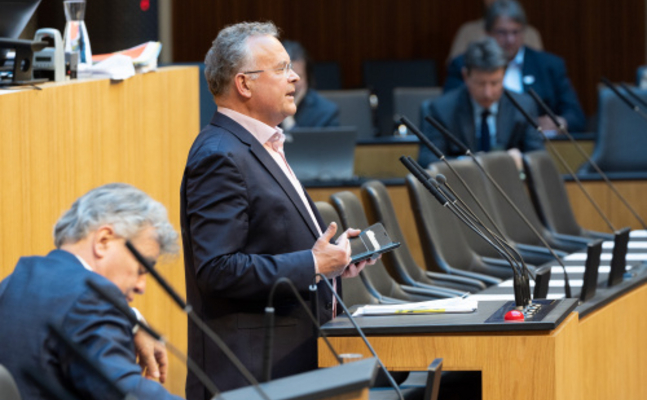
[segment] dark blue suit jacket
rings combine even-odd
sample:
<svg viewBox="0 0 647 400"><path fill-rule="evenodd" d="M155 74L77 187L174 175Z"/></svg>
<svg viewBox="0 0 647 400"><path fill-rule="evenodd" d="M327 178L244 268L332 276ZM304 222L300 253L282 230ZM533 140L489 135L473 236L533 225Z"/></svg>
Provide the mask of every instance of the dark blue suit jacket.
<svg viewBox="0 0 647 400"><path fill-rule="evenodd" d="M477 152L478 144L476 138L473 108L469 93L464 84L438 98L423 102L421 109L423 124L423 132L447 157L457 157L465 154L457 147L445 140L444 136L423 118L428 115L437 120L473 152ZM521 152L543 149L543 141L541 137L516 109L506 96L502 96L499 102L496 124L497 129L496 134L497 145L495 149L503 150L517 147ZM515 99L531 116L536 117L536 108L534 102L528 95L512 93ZM438 159L426 146L421 145L419 156L419 163L425 167Z"/></svg>
<svg viewBox="0 0 647 400"><path fill-rule="evenodd" d="M47 399L51 398L23 376L22 369L27 368L33 372L56 382L79 398L86 399L117 399L115 391L108 388L105 383L50 333L47 322L56 325L71 339L82 347L90 358L126 393L131 393L140 399L180 399L171 395L159 384L141 376L141 369L136 362L132 331L133 327L124 315L86 286L85 281L89 279L106 289L127 306L126 299L116 286L101 276L85 269L73 254L60 250L54 250L45 257L29 257L21 258L14 270L0 285L0 363L6 366L15 378L23 399Z"/></svg>
<svg viewBox="0 0 647 400"><path fill-rule="evenodd" d="M321 96L313 89L308 89L306 94L298 106L297 111L294 117L296 123L294 127L320 127L339 126L339 109L337 104Z"/></svg>
<svg viewBox="0 0 647 400"><path fill-rule="evenodd" d="M533 88L541 98L556 114L565 118L570 132L583 132L586 128L586 120L576 94L568 77L563 59L548 52L538 51L525 46L523 68L522 72L524 91ZM463 85L462 70L464 66L464 54L455 58L448 67L444 90L446 92ZM540 111L540 115L545 114Z"/></svg>
<svg viewBox="0 0 647 400"><path fill-rule="evenodd" d="M315 269L311 249L318 237L318 232L299 195L271 155L248 131L223 114L215 113L210 125L200 132L189 153L181 189L181 221L185 260L187 296L196 311L226 343L257 378L261 378L263 341L263 314L271 288L278 278L286 277L292 280L300 292L308 300L308 287L312 281ZM287 288L282 285L273 302L277 312L273 364L273 379L317 368L317 346L312 324ZM190 322L188 341L190 354L223 391L249 385L218 348ZM319 288L320 322L331 319L331 295L326 288ZM190 374L187 381L187 398L192 400L205 399L208 395ZM321 227L326 229L313 203L309 201Z"/></svg>

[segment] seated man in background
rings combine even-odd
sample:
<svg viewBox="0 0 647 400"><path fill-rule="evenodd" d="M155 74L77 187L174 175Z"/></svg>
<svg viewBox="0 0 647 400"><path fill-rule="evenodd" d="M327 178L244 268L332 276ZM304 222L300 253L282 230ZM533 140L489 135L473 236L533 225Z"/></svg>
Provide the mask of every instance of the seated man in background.
<svg viewBox="0 0 647 400"><path fill-rule="evenodd" d="M165 379L167 358L165 349L140 329L133 335L133 326L124 314L85 284L90 280L113 294L114 298L125 306L137 294L143 294L145 287L145 271L125 245L127 239L147 259L154 263L162 254L176 251L177 234L168 220L165 208L140 190L125 184L109 184L92 190L77 200L54 226L54 241L57 248L47 255L21 258L13 271L0 285L0 363L12 373L23 399L43 399L52 398L24 375L23 371L28 370L80 399L96 399L115 398L115 389L110 387L49 330L48 324L55 326L82 349L94 364L105 372L119 389L140 399L180 399L171 395L158 383L143 377L141 368L136 363L136 346L140 359L153 356L148 367L161 371L148 374ZM149 353L156 344L154 355Z"/></svg>
<svg viewBox="0 0 647 400"><path fill-rule="evenodd" d="M535 50L529 47L524 46L524 35L527 24L525 14L521 5L513 0L497 0L486 10L485 25L486 32L496 40L505 53L507 67L503 84L506 89L519 93L527 92L530 88L534 89L542 99L559 117L560 123L572 132L583 132L586 127L586 120L574 90L568 77L563 59L550 53ZM444 89L447 92L463 84L462 68L465 62L465 56L459 56L452 61L449 67ZM545 131L558 129L546 115L541 115L537 121Z"/></svg>
<svg viewBox="0 0 647 400"><path fill-rule="evenodd" d="M448 64L455 58L464 53L470 43L484 38L486 35L484 18L467 22L460 26L455 36L451 46L449 55L446 61ZM524 45L531 47L536 50L543 50L543 45L541 36L537 29L530 25L526 25L524 33ZM483 0L485 11L495 0Z"/></svg>
<svg viewBox="0 0 647 400"><path fill-rule="evenodd" d="M288 131L296 127L318 127L339 126L339 108L335 103L319 95L313 88L313 65L307 53L299 42L287 40L281 41L291 60L293 69L301 79L295 83L295 103L297 107L297 113L293 116L289 116L280 124L283 129Z"/></svg>
<svg viewBox="0 0 647 400"><path fill-rule="evenodd" d="M543 148L543 142L541 137L503 93L503 82L506 63L503 52L494 39L487 38L470 44L464 58L462 73L465 84L432 101L428 100L422 103L423 132L447 157L460 156L464 154L461 150L446 140L443 135L423 118L428 115L437 120L473 152L507 149L521 169L521 152L529 151ZM532 116L536 116L536 106L528 95L511 93L520 105ZM419 163L425 167L437 159L429 149L421 145L419 156Z"/></svg>

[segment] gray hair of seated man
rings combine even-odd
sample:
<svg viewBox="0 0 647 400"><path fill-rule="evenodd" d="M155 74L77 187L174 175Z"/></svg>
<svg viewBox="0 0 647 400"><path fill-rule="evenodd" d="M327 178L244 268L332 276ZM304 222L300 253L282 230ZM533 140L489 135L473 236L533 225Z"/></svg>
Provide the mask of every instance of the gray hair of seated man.
<svg viewBox="0 0 647 400"><path fill-rule="evenodd" d="M504 52L494 38L489 37L481 40L475 41L469 44L464 58L465 67L469 73L473 70L492 72L505 67L507 63L505 57Z"/></svg>
<svg viewBox="0 0 647 400"><path fill-rule="evenodd" d="M112 183L95 188L79 198L72 204L71 208L64 213L57 222L54 228L54 244L58 248L67 243L75 243L85 238L89 233L103 225L111 225L118 236L128 239L134 238L142 229L152 226L155 231L161 254L171 254L177 252L178 247L177 243L178 235L168 220L166 208L142 191L130 185L122 183Z"/></svg>
<svg viewBox="0 0 647 400"><path fill-rule="evenodd" d="M221 30L214 41L205 58L205 76L211 92L214 96L218 96L227 93L233 78L252 62L247 40L252 37L269 35L274 37L279 38L278 28L271 22L243 22L237 24L231 25Z"/></svg>
<svg viewBox="0 0 647 400"><path fill-rule="evenodd" d="M486 10L485 15L485 28L486 32L492 32L497 19L501 17L506 17L520 24L525 27L527 24L527 20L525 12L521 4L514 0L498 0L490 5Z"/></svg>

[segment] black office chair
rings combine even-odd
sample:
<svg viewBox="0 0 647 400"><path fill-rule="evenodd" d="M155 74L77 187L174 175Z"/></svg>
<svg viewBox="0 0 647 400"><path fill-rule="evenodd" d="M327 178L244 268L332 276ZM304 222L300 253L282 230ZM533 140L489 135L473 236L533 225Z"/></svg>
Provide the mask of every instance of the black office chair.
<svg viewBox="0 0 647 400"><path fill-rule="evenodd" d="M402 244L399 248L382 256L382 261L393 278L401 284L424 288L433 285L454 289L464 292L468 291L472 293L485 289L486 285L482 281L437 272L425 271L419 267L413 258L400 228L388 191L382 182L375 180L363 183L361 190L363 201L366 206L367 217L371 223L381 222L393 240Z"/></svg>
<svg viewBox="0 0 647 400"><path fill-rule="evenodd" d="M562 235L567 235L585 238L585 242L592 241L598 239L613 240L613 234L591 231L583 228L576 221L563 180L552 158L546 151L539 150L523 154L524 166L530 196L537 214L544 226L548 229L558 238Z"/></svg>
<svg viewBox="0 0 647 400"><path fill-rule="evenodd" d="M512 276L512 271L510 266L506 264L496 265L487 264L470 246L460 226L461 222L439 203L432 196L413 175L407 175L406 184L423 253L428 270L479 280L488 286L495 285Z"/></svg>
<svg viewBox="0 0 647 400"><path fill-rule="evenodd" d="M411 121L418 127L422 126L421 106L423 102L433 100L442 95L442 87L396 87L393 91L394 117L406 116Z"/></svg>
<svg viewBox="0 0 647 400"><path fill-rule="evenodd" d="M374 265L366 266L361 273L364 277L371 294L386 303L391 299L395 299L408 302L425 301L441 298L449 298L455 296L455 291L440 288L428 289L422 289L410 286L398 284L389 274L381 260L378 260ZM359 229L365 229L369 226L362 206L359 199L352 193L348 191L343 191L331 195L331 202L339 214L344 229L352 228Z"/></svg>
<svg viewBox="0 0 647 400"><path fill-rule="evenodd" d="M0 364L0 397L3 400L22 400L16 383L11 374L4 366Z"/></svg>
<svg viewBox="0 0 647 400"><path fill-rule="evenodd" d="M558 238L542 224L537 215L531 201L519 176L519 172L513 159L506 151L496 151L482 154L477 157L485 169L494 179L525 217L530 224L554 250L560 250L566 253L576 252L586 247L586 243L576 236L562 235ZM494 200L493 205L497 208L497 213L501 216L502 228L508 236L518 243L537 246L543 246L542 242L515 211L498 191L491 190L491 195Z"/></svg>
<svg viewBox="0 0 647 400"><path fill-rule="evenodd" d="M358 134L358 139L362 140L375 138L375 129L373 125L373 120L372 111L370 103L370 92L366 89L356 89L354 90L339 90L319 91L320 95L337 104L339 108L339 121L341 126L353 126L357 128Z"/></svg>
<svg viewBox="0 0 647 400"><path fill-rule="evenodd" d="M608 88L599 89L598 110L599 114L598 129L595 147L591 157L603 171L612 177L617 173L643 173L647 172L647 158L644 154L644 150L647 146L647 123L643 118L630 108ZM594 168L586 162L579 170L577 174L592 174L597 175ZM633 91L643 99L647 101L647 90L637 89Z"/></svg>
<svg viewBox="0 0 647 400"><path fill-rule="evenodd" d="M393 107L393 91L395 87L426 87L437 86L436 69L434 60L428 59L419 59L417 60L372 60L363 62L363 78L365 87L371 90L378 98L377 114L378 126L379 135L391 135L395 127Z"/></svg>
<svg viewBox="0 0 647 400"><path fill-rule="evenodd" d="M529 269L533 270L533 265L541 265L548 262L555 262L547 248L519 243L512 239L503 228L502 220L491 196L491 185L471 159L456 159L450 161L451 166L465 181L468 186L479 200L489 215L503 232L503 238L521 254ZM430 168L434 176L439 173L445 176L448 183L468 205L484 224L496 232L491 223L458 179L446 164L442 162L434 162ZM489 264L501 263L506 266L509 264L500 259L501 255L481 238L474 233L467 227L461 224L461 228L471 248Z"/></svg>
<svg viewBox="0 0 647 400"><path fill-rule="evenodd" d="M399 386L405 399L437 400L440 388L440 384L442 372L442 358L436 358L429 366L426 372L419 374L417 373L409 375L411 376ZM372 388L369 393L369 400L389 400L398 398L395 389L388 387L382 387L378 388Z"/></svg>
<svg viewBox="0 0 647 400"><path fill-rule="evenodd" d="M372 295L363 281L362 275L357 277L344 279L343 282L341 292L344 302L349 308L356 305L377 304L381 303L379 298ZM315 204L327 227L332 222L336 223L338 227L337 233L332 240L337 240L340 234L344 232L341 221L334 207L328 203L324 202L316 202Z"/></svg>

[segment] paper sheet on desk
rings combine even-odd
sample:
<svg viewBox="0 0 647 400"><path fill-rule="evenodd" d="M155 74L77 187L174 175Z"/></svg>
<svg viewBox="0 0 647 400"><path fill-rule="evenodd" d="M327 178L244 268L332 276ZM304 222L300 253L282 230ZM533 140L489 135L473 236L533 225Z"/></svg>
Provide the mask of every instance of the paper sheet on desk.
<svg viewBox="0 0 647 400"><path fill-rule="evenodd" d="M444 299L420 302L407 303L388 305L369 305L361 307L352 315L354 316L387 315L410 314L425 314L448 313L466 313L475 311L478 306L478 302L474 299L455 297L457 298Z"/></svg>

